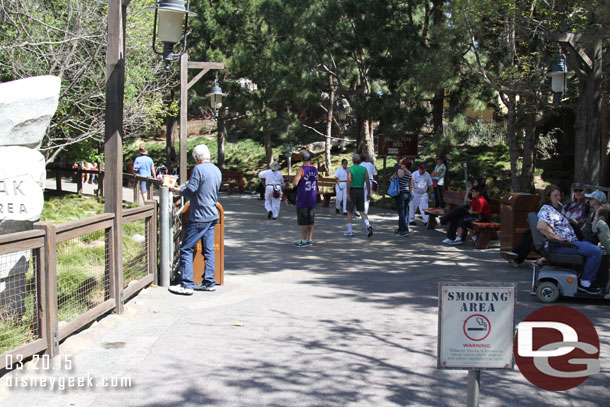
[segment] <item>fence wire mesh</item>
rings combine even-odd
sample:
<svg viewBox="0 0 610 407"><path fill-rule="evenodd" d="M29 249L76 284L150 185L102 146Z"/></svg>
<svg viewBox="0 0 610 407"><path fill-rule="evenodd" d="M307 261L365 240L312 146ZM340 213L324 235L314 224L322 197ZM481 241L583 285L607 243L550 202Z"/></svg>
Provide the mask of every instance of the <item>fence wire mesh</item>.
<svg viewBox="0 0 610 407"><path fill-rule="evenodd" d="M146 225L146 220L143 218L123 224L123 239L122 243L123 253L123 288L128 287L130 283L136 282L148 274L149 266L149 259L147 247L150 240L150 228Z"/></svg>
<svg viewBox="0 0 610 407"><path fill-rule="evenodd" d="M109 297L109 277L107 271L107 265L110 261L105 242L105 230L101 230L72 239L57 243L57 285L58 307L58 323L68 322L100 304Z"/></svg>
<svg viewBox="0 0 610 407"><path fill-rule="evenodd" d="M0 255L0 354L29 343L41 337L39 313L38 272L38 263L39 249L21 251Z"/></svg>

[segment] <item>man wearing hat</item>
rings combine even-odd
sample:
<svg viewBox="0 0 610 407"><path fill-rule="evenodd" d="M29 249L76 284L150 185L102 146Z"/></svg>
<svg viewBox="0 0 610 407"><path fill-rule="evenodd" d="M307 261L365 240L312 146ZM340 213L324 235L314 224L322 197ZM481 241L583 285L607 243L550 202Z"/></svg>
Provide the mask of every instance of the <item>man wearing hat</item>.
<svg viewBox="0 0 610 407"><path fill-rule="evenodd" d="M141 177L153 177L155 173L154 163L151 157L147 155L148 153L146 148L143 145L139 150L140 155L135 158L133 168L135 173ZM143 203L145 203L147 190L146 181L140 181L140 186L142 198ZM134 197L134 201L138 199L137 197Z"/></svg>
<svg viewBox="0 0 610 407"><path fill-rule="evenodd" d="M584 224L582 230L585 240L589 241L595 244L597 244L599 240L594 232L593 227L594 223L596 223L596 218L598 211L601 206L607 202L606 194L600 190L596 190L589 194L585 194L585 198L587 198L590 206L590 210L587 216Z"/></svg>
<svg viewBox="0 0 610 407"><path fill-rule="evenodd" d="M365 192L365 188L370 196L371 189L371 185L367 170L364 166L358 165L361 160L359 154L353 154L352 159L353 165L349 167L348 171L347 192L347 201L348 199L347 209L348 213L347 218L347 231L343 234L348 237L353 237L354 235L352 228L352 220L354 211L359 210L364 221L367 232L367 237L371 237L373 234L373 229L364 210Z"/></svg>
<svg viewBox="0 0 610 407"><path fill-rule="evenodd" d="M277 219L279 215L282 192L281 187L284 181L283 176L280 171L280 165L274 160L270 165L270 169L259 172L258 177L265 180L265 202L264 206L267 212L267 219Z"/></svg>
<svg viewBox="0 0 610 407"><path fill-rule="evenodd" d="M430 175L426 170L425 164L421 163L418 166L418 171L412 172L411 184L412 198L409 204L409 225L415 225L415 213L418 207L424 223L428 223L428 215L424 214L424 209L429 207L428 198L428 192L432 187L432 180Z"/></svg>

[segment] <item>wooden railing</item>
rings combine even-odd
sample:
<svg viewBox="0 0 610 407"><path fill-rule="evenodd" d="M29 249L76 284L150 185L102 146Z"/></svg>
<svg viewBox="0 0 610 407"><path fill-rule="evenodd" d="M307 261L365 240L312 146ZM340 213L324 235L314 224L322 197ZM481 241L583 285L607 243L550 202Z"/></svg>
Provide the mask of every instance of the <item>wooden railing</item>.
<svg viewBox="0 0 610 407"><path fill-rule="evenodd" d="M0 235L0 265L11 264L12 270L2 275L3 289L0 305L0 367L9 366L21 358L25 358L44 351L52 357L57 354L59 341L65 338L106 313L122 309L124 301L149 284L157 282L157 203L149 200L145 206L123 210L121 226L124 230L123 247L130 238L130 250L123 250L123 271L114 270L113 224L114 214L102 214L85 219L58 225L48 222L34 223L34 230L9 234ZM19 274L13 272L17 267L12 265L13 259L19 259L21 269ZM80 255L85 259L84 267L76 263ZM132 230L139 240L125 233L127 229ZM6 342L16 344L7 350ZM132 275L127 275L127 264Z"/></svg>
<svg viewBox="0 0 610 407"><path fill-rule="evenodd" d="M95 191L96 196L103 196L103 188L104 170L90 170L56 167L47 169L47 178L55 178L57 192L64 192L62 186L62 177L71 177L77 186L77 192L79 195L83 193L83 175L90 177L94 177L96 181L97 187ZM134 191L134 197L138 197L141 193L140 181L145 181L147 188L147 199L153 199L155 188L159 188L163 182L154 178L142 177L132 173L123 173L123 185L127 187L133 187Z"/></svg>

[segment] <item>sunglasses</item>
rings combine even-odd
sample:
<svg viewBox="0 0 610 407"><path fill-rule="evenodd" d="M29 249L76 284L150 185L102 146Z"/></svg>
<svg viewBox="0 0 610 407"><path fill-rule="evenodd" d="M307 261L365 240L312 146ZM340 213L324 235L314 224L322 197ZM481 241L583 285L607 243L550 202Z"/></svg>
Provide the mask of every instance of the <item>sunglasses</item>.
<svg viewBox="0 0 610 407"><path fill-rule="evenodd" d="M582 192L585 190L581 189L574 189L573 192Z"/></svg>

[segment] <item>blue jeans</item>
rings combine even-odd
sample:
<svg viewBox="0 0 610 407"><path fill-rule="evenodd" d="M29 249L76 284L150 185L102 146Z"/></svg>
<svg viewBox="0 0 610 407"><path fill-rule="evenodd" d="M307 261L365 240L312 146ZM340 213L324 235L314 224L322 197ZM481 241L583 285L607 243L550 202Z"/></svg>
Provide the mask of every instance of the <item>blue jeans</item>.
<svg viewBox="0 0 610 407"><path fill-rule="evenodd" d="M586 241L572 241L571 243L578 247L573 248L569 247L556 247L552 249L552 252L557 253L573 255L581 255L585 257L585 262L582 274L581 279L593 282L596 278L599 271L602 258L602 251L598 246Z"/></svg>
<svg viewBox="0 0 610 407"><path fill-rule="evenodd" d="M215 266L214 241L214 230L217 220L209 222L188 222L185 236L180 248L180 259L181 285L186 288L194 288L193 271L193 255L195 247L200 240L202 241L202 253L205 259L205 270L203 278L203 284L207 286L215 286L216 282L214 278Z"/></svg>
<svg viewBox="0 0 610 407"><path fill-rule="evenodd" d="M409 231L408 224L409 211L409 207L410 193L406 191L402 191L399 195L395 197L396 208L399 216L398 225L399 233L405 233Z"/></svg>

